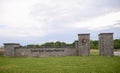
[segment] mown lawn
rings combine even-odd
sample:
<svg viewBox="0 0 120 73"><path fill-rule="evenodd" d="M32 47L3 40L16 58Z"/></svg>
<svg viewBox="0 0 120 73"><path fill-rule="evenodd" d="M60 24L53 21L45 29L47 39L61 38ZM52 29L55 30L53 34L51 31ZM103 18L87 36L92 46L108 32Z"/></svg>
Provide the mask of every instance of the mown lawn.
<svg viewBox="0 0 120 73"><path fill-rule="evenodd" d="M21 57L17 58L17 57L12 58L8 58L1 56L0 57L0 73L120 73L120 57L115 56L113 57L98 56L97 53L97 51L93 51L94 53L90 56L84 56L84 57L79 56L75 56L59 57L54 57L38 58L22 58L24 57L20 58Z"/></svg>

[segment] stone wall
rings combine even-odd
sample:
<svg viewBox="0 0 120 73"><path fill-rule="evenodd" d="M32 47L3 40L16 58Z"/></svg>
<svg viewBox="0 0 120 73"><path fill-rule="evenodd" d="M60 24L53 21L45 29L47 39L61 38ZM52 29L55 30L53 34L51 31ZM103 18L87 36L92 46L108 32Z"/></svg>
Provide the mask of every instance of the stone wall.
<svg viewBox="0 0 120 73"><path fill-rule="evenodd" d="M74 48L26 48L22 47L18 47L16 48L15 48L14 52L15 52L14 56L20 56L33 57L42 57L55 56L69 56L76 55L76 49Z"/></svg>
<svg viewBox="0 0 120 73"><path fill-rule="evenodd" d="M90 55L90 34L78 34L78 40L75 41L75 48L32 48L22 47L17 43L5 43L4 46L5 50L4 55L7 56L20 56L35 57L41 57L56 56L72 56L70 55L76 56L74 55L81 56L86 56ZM113 33L102 33L100 34L99 35L99 45L100 55L111 56L113 55Z"/></svg>

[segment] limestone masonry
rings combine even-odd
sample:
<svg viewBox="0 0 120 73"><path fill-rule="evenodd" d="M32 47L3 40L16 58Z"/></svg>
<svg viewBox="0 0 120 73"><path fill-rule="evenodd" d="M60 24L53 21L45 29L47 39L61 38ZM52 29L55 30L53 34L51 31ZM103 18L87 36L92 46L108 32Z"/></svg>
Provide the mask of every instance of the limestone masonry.
<svg viewBox="0 0 120 73"><path fill-rule="evenodd" d="M78 40L75 41L75 48L34 48L22 47L20 44L16 43L4 43L4 47L5 51L4 52L4 56L8 56L9 57L14 56L18 56L33 57L42 57L57 56L89 56L90 54L90 34L78 34ZM99 49L100 55L111 56L113 56L113 33L102 33L100 34L99 35Z"/></svg>
<svg viewBox="0 0 120 73"><path fill-rule="evenodd" d="M78 55L84 56L88 56L90 53L90 34L78 34Z"/></svg>
<svg viewBox="0 0 120 73"><path fill-rule="evenodd" d="M112 56L113 54L113 33L102 33L100 34L99 35L99 51L100 55Z"/></svg>

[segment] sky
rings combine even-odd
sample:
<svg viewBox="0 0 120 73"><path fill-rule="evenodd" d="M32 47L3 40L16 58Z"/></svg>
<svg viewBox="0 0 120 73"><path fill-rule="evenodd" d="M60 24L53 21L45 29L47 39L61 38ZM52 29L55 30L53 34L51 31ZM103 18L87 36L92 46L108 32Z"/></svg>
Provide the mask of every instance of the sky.
<svg viewBox="0 0 120 73"><path fill-rule="evenodd" d="M0 45L3 45L3 43L20 43L21 45L34 44L41 44L47 42L56 41L60 41L64 42L71 43L78 39L78 34L81 34L90 33L90 39L93 40L98 40L98 34L103 33L114 33L114 39L120 39L120 0L0 0Z"/></svg>

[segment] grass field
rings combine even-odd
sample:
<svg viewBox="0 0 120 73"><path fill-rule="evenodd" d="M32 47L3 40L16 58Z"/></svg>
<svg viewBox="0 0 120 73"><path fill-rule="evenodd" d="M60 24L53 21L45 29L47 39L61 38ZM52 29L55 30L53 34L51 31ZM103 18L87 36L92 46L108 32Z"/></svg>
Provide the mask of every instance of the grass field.
<svg viewBox="0 0 120 73"><path fill-rule="evenodd" d="M28 58L20 57L8 58L1 56L0 57L0 73L120 73L120 57L115 56L113 57L98 56L98 51L94 50L92 50L92 55L90 56L86 56L82 57L80 56L75 56L59 57L54 57L38 58Z"/></svg>

